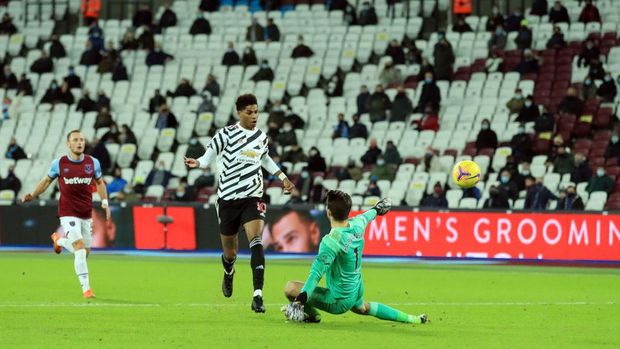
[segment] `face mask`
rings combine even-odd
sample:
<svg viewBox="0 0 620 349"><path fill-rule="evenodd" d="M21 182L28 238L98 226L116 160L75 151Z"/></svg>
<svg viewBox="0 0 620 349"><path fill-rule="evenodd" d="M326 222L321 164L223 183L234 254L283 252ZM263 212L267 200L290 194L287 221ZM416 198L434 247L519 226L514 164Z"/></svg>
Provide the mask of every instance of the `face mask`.
<svg viewBox="0 0 620 349"><path fill-rule="evenodd" d="M521 175L524 176L528 176L530 175L530 171L528 170L523 170L522 172L521 170Z"/></svg>
<svg viewBox="0 0 620 349"><path fill-rule="evenodd" d="M592 44L588 44L585 46L589 49L592 49L593 47L593 45Z"/></svg>
<svg viewBox="0 0 620 349"><path fill-rule="evenodd" d="M282 129L286 132L290 132L292 129L292 127L288 126L286 126Z"/></svg>
<svg viewBox="0 0 620 349"><path fill-rule="evenodd" d="M54 84L53 85L52 83L51 88L54 89L58 88L58 85Z"/></svg>
<svg viewBox="0 0 620 349"><path fill-rule="evenodd" d="M533 103L531 101L527 101L524 103L526 107L531 107Z"/></svg>
<svg viewBox="0 0 620 349"><path fill-rule="evenodd" d="M586 81L585 79L585 84L588 85L592 84L591 83L591 80L587 79Z"/></svg>
<svg viewBox="0 0 620 349"><path fill-rule="evenodd" d="M519 134L521 134L525 133L525 129L523 128L519 128L518 131Z"/></svg>
<svg viewBox="0 0 620 349"><path fill-rule="evenodd" d="M433 80L432 78L427 78L426 77L425 82L430 84L431 82L432 84Z"/></svg>
<svg viewBox="0 0 620 349"><path fill-rule="evenodd" d="M267 69L270 67L266 64L261 64L261 68L263 69Z"/></svg>
<svg viewBox="0 0 620 349"><path fill-rule="evenodd" d="M520 94L516 94L515 96L516 97L514 98L519 100L523 98L524 97Z"/></svg>
<svg viewBox="0 0 620 349"><path fill-rule="evenodd" d="M313 150L311 151L310 151L309 155L311 156L315 156L317 155L317 151Z"/></svg>
<svg viewBox="0 0 620 349"><path fill-rule="evenodd" d="M619 139L619 136L615 135L611 137L611 142L615 144L618 143Z"/></svg>
<svg viewBox="0 0 620 349"><path fill-rule="evenodd" d="M195 145L199 142L195 139L192 139L189 141L190 145Z"/></svg>
<svg viewBox="0 0 620 349"><path fill-rule="evenodd" d="M381 159L380 158L377 162L378 167L379 166L381 166L385 165L385 160Z"/></svg>
<svg viewBox="0 0 620 349"><path fill-rule="evenodd" d="M309 173L307 172L302 172L301 174L301 178L304 178L305 179L309 177Z"/></svg>
<svg viewBox="0 0 620 349"><path fill-rule="evenodd" d="M497 29L496 30L496 35L501 35L503 31L501 31L503 30L499 28Z"/></svg>
<svg viewBox="0 0 620 349"><path fill-rule="evenodd" d="M117 128L113 127L109 130L113 133L116 133L118 131Z"/></svg>
<svg viewBox="0 0 620 349"><path fill-rule="evenodd" d="M125 187L123 190L124 193L126 194L130 194L132 192L131 188Z"/></svg>
<svg viewBox="0 0 620 349"><path fill-rule="evenodd" d="M610 76L605 76L604 80L607 81L612 81L612 77Z"/></svg>
<svg viewBox="0 0 620 349"><path fill-rule="evenodd" d="M505 176L501 176L500 179L501 183L505 184L509 182L509 177Z"/></svg>
<svg viewBox="0 0 620 349"><path fill-rule="evenodd" d="M489 129L489 125L487 124L482 124L481 128L484 130L485 130Z"/></svg>
<svg viewBox="0 0 620 349"><path fill-rule="evenodd" d="M600 177L604 176L605 174L605 170L601 169L597 170L597 176Z"/></svg>

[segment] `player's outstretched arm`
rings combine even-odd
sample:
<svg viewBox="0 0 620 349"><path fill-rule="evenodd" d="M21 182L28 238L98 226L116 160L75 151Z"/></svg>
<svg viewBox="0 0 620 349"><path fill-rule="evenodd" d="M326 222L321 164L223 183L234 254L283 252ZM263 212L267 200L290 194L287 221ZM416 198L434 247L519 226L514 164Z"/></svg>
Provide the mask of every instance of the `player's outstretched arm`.
<svg viewBox="0 0 620 349"><path fill-rule="evenodd" d="M372 208L362 214L358 215L351 220L351 225L360 227L365 230L367 224L373 220L379 215L384 215L390 211L391 207L391 200L388 198L383 198Z"/></svg>
<svg viewBox="0 0 620 349"><path fill-rule="evenodd" d="M270 174L274 175L280 179L283 183L284 193L289 195L295 187L295 186L288 178L284 172L280 170L280 169L270 156L267 153L261 160L262 167L266 169Z"/></svg>
<svg viewBox="0 0 620 349"><path fill-rule="evenodd" d="M31 201L37 198L41 193L45 192L51 183L54 180L47 175L46 174L37 185L34 190L30 193L26 194L22 197L22 201L23 203Z"/></svg>

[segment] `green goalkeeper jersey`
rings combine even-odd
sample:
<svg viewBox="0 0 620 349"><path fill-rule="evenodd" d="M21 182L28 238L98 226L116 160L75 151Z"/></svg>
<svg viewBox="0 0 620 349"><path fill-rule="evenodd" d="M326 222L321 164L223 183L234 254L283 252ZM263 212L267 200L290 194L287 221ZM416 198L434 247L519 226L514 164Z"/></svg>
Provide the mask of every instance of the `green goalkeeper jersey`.
<svg viewBox="0 0 620 349"><path fill-rule="evenodd" d="M349 220L349 227L334 228L321 241L318 254L315 258L309 276L304 285L302 292L306 292L309 299L323 275L326 274L326 283L327 287L335 298L347 298L355 296L362 285L361 269L362 265L362 253L364 245L364 234L366 227L377 215L376 210L372 209Z"/></svg>

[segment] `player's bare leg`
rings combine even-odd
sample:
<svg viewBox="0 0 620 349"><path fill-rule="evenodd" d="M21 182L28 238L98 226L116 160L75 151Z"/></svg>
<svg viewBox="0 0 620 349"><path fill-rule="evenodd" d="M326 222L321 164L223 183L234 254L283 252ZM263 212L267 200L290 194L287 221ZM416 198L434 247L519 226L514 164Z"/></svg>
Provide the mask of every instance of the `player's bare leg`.
<svg viewBox="0 0 620 349"><path fill-rule="evenodd" d="M226 235L220 234L223 251L222 257L221 257L224 270L224 273L222 285L222 292L225 297L231 297L233 292L234 264L236 260L237 256L238 248L238 237L236 234L232 235Z"/></svg>
<svg viewBox="0 0 620 349"><path fill-rule="evenodd" d="M51 238L53 242L54 253L59 254L62 252L62 246L57 243L60 238L60 235L57 233L55 232L51 234Z"/></svg>
<svg viewBox="0 0 620 349"><path fill-rule="evenodd" d="M370 315L379 319L400 322L406 323L423 324L427 322L427 316L423 314L418 316L414 315L410 315L381 303L369 302L364 301L361 307L357 308L357 307L352 308L351 311L360 315Z"/></svg>
<svg viewBox="0 0 620 349"><path fill-rule="evenodd" d="M262 291L264 283L265 258L262 240L262 234L264 226L264 222L259 219L257 220L253 220L244 224L244 229L248 239L251 252L251 265L253 277L253 285L254 289L252 305L252 310L258 313L265 313L265 308L263 302Z"/></svg>
<svg viewBox="0 0 620 349"><path fill-rule="evenodd" d="M74 265L75 271L77 275L81 285L84 298L96 298L90 287L89 280L89 276L87 264L86 260L87 252L86 248L82 240L78 240L73 243L74 253L75 258L74 261Z"/></svg>
<svg viewBox="0 0 620 349"><path fill-rule="evenodd" d="M304 284L302 281L289 281L285 286L284 293L288 300L292 302L300 294ZM320 313L313 307L307 302L304 307L304 311L307 316L305 322L318 323L321 321Z"/></svg>

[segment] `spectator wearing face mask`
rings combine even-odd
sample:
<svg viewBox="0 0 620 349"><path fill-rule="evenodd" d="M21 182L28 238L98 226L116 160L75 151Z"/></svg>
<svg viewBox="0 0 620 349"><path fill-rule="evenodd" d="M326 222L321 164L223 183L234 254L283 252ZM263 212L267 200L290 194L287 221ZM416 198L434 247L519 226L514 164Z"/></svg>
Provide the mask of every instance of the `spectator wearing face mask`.
<svg viewBox="0 0 620 349"><path fill-rule="evenodd" d="M532 142L530 136L525 132L525 128L523 124L520 124L516 134L512 138L510 144L512 152L512 155L517 162L528 161L530 160L533 154L532 146Z"/></svg>
<svg viewBox="0 0 620 349"><path fill-rule="evenodd" d="M596 97L597 89L597 88L593 81L591 76L587 76L582 85L581 96L583 100L587 100Z"/></svg>
<svg viewBox="0 0 620 349"><path fill-rule="evenodd" d="M225 66L229 66L239 65L240 63L240 58L238 54L235 50L233 42L229 42L227 51L225 53L222 58L222 62L221 64Z"/></svg>
<svg viewBox="0 0 620 349"><path fill-rule="evenodd" d="M277 138L277 142L283 147L298 144L298 142L296 134L290 122L285 122L282 130L279 134Z"/></svg>
<svg viewBox="0 0 620 349"><path fill-rule="evenodd" d="M311 48L304 43L304 39L302 35L298 35L298 44L293 50L291 54L291 58L306 58L310 57L314 55L314 53Z"/></svg>
<svg viewBox="0 0 620 349"><path fill-rule="evenodd" d="M189 144L186 151L185 156L185 157L190 158L198 158L204 154L206 150L204 146L196 137L192 137L189 141Z"/></svg>
<svg viewBox="0 0 620 349"><path fill-rule="evenodd" d="M535 104L533 100L533 96L529 95L528 96L525 101L523 108L519 112L518 117L514 120L517 122L522 123L533 122L537 120L540 115L539 107Z"/></svg>
<svg viewBox="0 0 620 349"><path fill-rule="evenodd" d="M506 106L510 112L510 114L518 114L523 107L525 102L524 97L520 88L519 88L515 90L515 94L506 104Z"/></svg>
<svg viewBox="0 0 620 349"><path fill-rule="evenodd" d="M547 0L533 0L531 8L530 15L541 16L547 15L548 11L548 4Z"/></svg>
<svg viewBox="0 0 620 349"><path fill-rule="evenodd" d="M422 118L419 120L412 120L411 125L417 124L417 129L420 131L426 130L439 131L439 116L437 112L433 110L430 106L427 106L424 111Z"/></svg>
<svg viewBox="0 0 620 349"><path fill-rule="evenodd" d="M605 70L603 64L600 59L599 57L594 57L590 62L589 70L588 75L594 80L601 80L604 78L605 74Z"/></svg>
<svg viewBox="0 0 620 349"><path fill-rule="evenodd" d="M362 5L362 9L359 14L358 19L358 24L363 25L361 26L370 25L376 25L378 24L378 20L376 12L374 7L370 5L369 1L365 1Z"/></svg>
<svg viewBox="0 0 620 349"><path fill-rule="evenodd" d="M437 181L434 185L433 193L425 197L422 201L420 205L421 207L430 208L447 208L448 204L447 200L443 191L442 185Z"/></svg>
<svg viewBox="0 0 620 349"><path fill-rule="evenodd" d="M620 160L620 135L617 131L612 134L610 141L606 148L605 153L605 158L619 158Z"/></svg>
<svg viewBox="0 0 620 349"><path fill-rule="evenodd" d="M426 107L430 107L434 111L438 111L441 101L441 94L439 89L434 80L433 72L428 72L425 74L425 78L418 104L416 108L416 112L420 112L425 111Z"/></svg>
<svg viewBox="0 0 620 349"><path fill-rule="evenodd" d="M613 103L616 97L617 93L617 89L616 84L610 73L605 74L603 83L598 87L597 91L597 95L601 98L601 102L606 103Z"/></svg>
<svg viewBox="0 0 620 349"><path fill-rule="evenodd" d="M50 84L50 86L46 91L43 97L40 102L41 103L54 104L60 97L60 88L57 83L54 79Z"/></svg>
<svg viewBox="0 0 620 349"><path fill-rule="evenodd" d="M603 191L609 194L613 191L613 182L612 178L605 173L605 167L601 166L597 168L596 175L591 178L588 183L586 187L586 191L591 194L592 192L599 191Z"/></svg>
<svg viewBox="0 0 620 349"><path fill-rule="evenodd" d="M490 197L486 199L485 204L484 202L483 208L488 209L509 209L510 205L507 197L502 193L501 193L497 187L493 185L490 188L489 193Z"/></svg>
<svg viewBox="0 0 620 349"><path fill-rule="evenodd" d="M298 145L294 145L283 155L282 160L284 161L293 163L293 164L301 162L307 162L308 158L307 157L304 153L302 148Z"/></svg>
<svg viewBox="0 0 620 349"><path fill-rule="evenodd" d="M368 130L365 124L361 123L359 114L355 114L354 116L353 114L353 123L350 128L349 131L349 137L350 139L359 138L367 139L368 137Z"/></svg>
<svg viewBox="0 0 620 349"><path fill-rule="evenodd" d="M582 99L577 96L577 90L572 86L568 88L566 97L563 99L558 107L558 112L563 113L569 114L577 116L580 116L583 110L584 103Z"/></svg>
<svg viewBox="0 0 620 349"><path fill-rule="evenodd" d="M512 179L511 173L507 170L502 170L499 176L500 185L498 186L498 190L506 197L510 199L515 200L518 198L519 192L517 185Z"/></svg>
<svg viewBox="0 0 620 349"><path fill-rule="evenodd" d="M157 162L157 166L150 171L147 177L145 184L146 187L153 185L160 185L166 188L172 175L170 171L166 169L166 165L163 161Z"/></svg>
<svg viewBox="0 0 620 349"><path fill-rule="evenodd" d="M22 186L21 182L14 172L14 166L9 166L7 176L4 178L0 178L0 190L12 190L16 196L20 191Z"/></svg>
<svg viewBox="0 0 620 349"><path fill-rule="evenodd" d="M524 57L522 61L518 65L515 70L515 71L520 73L522 75L538 73L539 71L539 62L538 57L535 57L529 48L524 50Z"/></svg>
<svg viewBox="0 0 620 349"><path fill-rule="evenodd" d="M382 155L378 155L377 162L375 168L371 172L371 176L375 177L379 180L388 180L393 181L395 173L395 169L387 163Z"/></svg>
<svg viewBox="0 0 620 349"><path fill-rule="evenodd" d="M489 40L488 44L489 50L504 50L506 46L507 42L507 34L502 25L497 25L494 32Z"/></svg>
<svg viewBox="0 0 620 349"><path fill-rule="evenodd" d="M179 180L179 184L174 194L173 200L183 202L190 202L195 200L197 196L197 192L195 187L188 184L186 178L182 178Z"/></svg>
<svg viewBox="0 0 620 349"><path fill-rule="evenodd" d="M592 0L586 0L586 4L582 10L582 11L579 17L579 22L586 23L586 24L592 22L601 22L601 19L599 11L597 7L593 4Z"/></svg>
<svg viewBox="0 0 620 349"><path fill-rule="evenodd" d="M122 173L120 168L117 167L114 171L114 178L107 186L107 190L110 197L115 197L117 193L122 192L127 184L127 181L122 177Z"/></svg>
<svg viewBox="0 0 620 349"><path fill-rule="evenodd" d="M399 86L397 89L397 93L393 101L391 106L390 117L390 122L401 121L406 121L414 110L413 106L411 101L407 95L403 86Z"/></svg>
<svg viewBox="0 0 620 349"><path fill-rule="evenodd" d="M256 65L258 64L258 60L255 52L253 48L249 46L247 47L246 47L243 53L242 60L241 58L242 63L245 67L250 66Z"/></svg>
<svg viewBox="0 0 620 349"><path fill-rule="evenodd" d="M246 41L253 42L257 42L264 41L264 28L258 23L258 19L254 16L252 19L251 25L247 27L246 36Z"/></svg>
<svg viewBox="0 0 620 349"><path fill-rule="evenodd" d="M531 176L530 167L530 163L528 162L524 162L522 163L521 164L521 169L517 171L519 172L514 176L514 181L519 191L526 189L525 182L526 178L530 177Z"/></svg>
<svg viewBox="0 0 620 349"><path fill-rule="evenodd" d="M356 99L357 109L357 114L364 114L368 112L368 101L370 97L370 94L366 85L362 85L360 89L360 93L358 94Z"/></svg>
<svg viewBox="0 0 620 349"><path fill-rule="evenodd" d="M576 193L575 186L571 184L564 190L560 192L560 199L557 205L556 210L561 211L567 211L584 210L585 206L581 198Z"/></svg>
<svg viewBox="0 0 620 349"><path fill-rule="evenodd" d="M393 62L387 62L384 67L384 68L380 74L379 78L382 84L387 87L391 87L402 83L403 79L402 75L399 69L395 66Z"/></svg>
<svg viewBox="0 0 620 349"><path fill-rule="evenodd" d="M476 148L479 150L486 148L490 148L494 149L497 148L498 142L497 134L492 130L490 128L490 123L488 119L484 119L482 122L481 129L478 134L476 141Z"/></svg>
<svg viewBox="0 0 620 349"><path fill-rule="evenodd" d="M201 34L210 35L212 31L212 29L210 23L206 17L205 18L205 13L201 11L199 11L197 15L197 17L190 28L190 34L192 35L196 35Z"/></svg>
<svg viewBox="0 0 620 349"><path fill-rule="evenodd" d="M540 133L547 132L551 132L554 130L555 124L555 120L552 114L545 112L540 117L536 119L534 126L534 128L535 132Z"/></svg>
<svg viewBox="0 0 620 349"><path fill-rule="evenodd" d="M533 36L532 30L528 27L528 23L527 19L521 19L520 25L515 42L518 49L522 50L531 48L532 44Z"/></svg>
<svg viewBox="0 0 620 349"><path fill-rule="evenodd" d="M386 119L387 111L391 106L391 102L389 98L386 93L385 93L381 84L378 84L375 89L375 92L369 97L368 102L368 110L371 123L372 122L383 121Z"/></svg>

